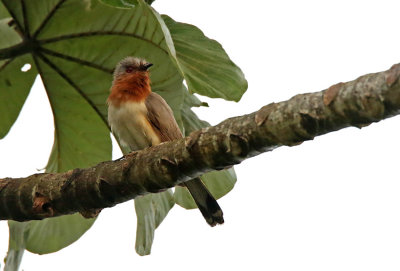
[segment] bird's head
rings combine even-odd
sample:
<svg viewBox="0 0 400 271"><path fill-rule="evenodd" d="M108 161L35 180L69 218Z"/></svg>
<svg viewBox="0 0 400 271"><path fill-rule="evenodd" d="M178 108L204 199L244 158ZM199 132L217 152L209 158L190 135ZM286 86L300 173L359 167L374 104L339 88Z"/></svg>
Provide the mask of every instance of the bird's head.
<svg viewBox="0 0 400 271"><path fill-rule="evenodd" d="M148 96L151 91L149 74L148 69L153 65L147 62L146 60L134 57L126 57L117 64L114 73L114 78L111 89L111 93L108 99L108 103L120 104L121 102L132 101L142 101Z"/></svg>
<svg viewBox="0 0 400 271"><path fill-rule="evenodd" d="M135 57L131 57L129 56L120 61L116 66L116 67L114 71L114 80L124 76L127 76L136 73L148 73L148 70L153 64L146 61L146 60Z"/></svg>

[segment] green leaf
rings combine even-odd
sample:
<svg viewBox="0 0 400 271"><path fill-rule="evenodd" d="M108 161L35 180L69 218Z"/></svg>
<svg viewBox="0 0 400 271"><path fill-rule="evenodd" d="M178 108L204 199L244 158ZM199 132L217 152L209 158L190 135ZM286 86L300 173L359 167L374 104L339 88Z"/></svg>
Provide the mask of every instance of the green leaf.
<svg viewBox="0 0 400 271"><path fill-rule="evenodd" d="M214 98L222 98L228 100L239 101L242 96L247 89L248 85L243 73L230 59L222 47L217 41L207 38L200 29L192 25L176 22L166 15L161 15L169 30L173 40L179 66L188 85L189 91Z"/></svg>
<svg viewBox="0 0 400 271"><path fill-rule="evenodd" d="M0 19L0 32L2 37L0 40L0 49L9 47L17 44L21 42L23 40L22 39L15 30L15 29L8 24L12 21L11 20L10 18L6 18L4 19ZM2 10L2 6L0 6L0 10Z"/></svg>
<svg viewBox="0 0 400 271"><path fill-rule="evenodd" d="M47 219L40 221L29 221L29 233L26 237L26 243L25 245L27 250L34 253L41 254L51 253L59 250L69 245L74 242L90 228L95 221L95 219L86 219L77 213L76 214Z"/></svg>
<svg viewBox="0 0 400 271"><path fill-rule="evenodd" d="M10 234L9 243L9 248L6 259L6 265L5 270L18 270L25 249L31 252L39 254L51 253L59 250L69 245L74 242L89 229L96 219L85 219L79 214L74 214L72 215L63 216L47 219L40 221L19 222L13 221L8 221Z"/></svg>
<svg viewBox="0 0 400 271"><path fill-rule="evenodd" d="M29 230L29 226L30 226L28 222L24 222L8 221L10 238L9 239L9 246L7 254L5 261L5 266L4 271L17 271L19 267L25 249L25 245L26 235Z"/></svg>
<svg viewBox="0 0 400 271"><path fill-rule="evenodd" d="M6 136L6 135L17 118L26 99L37 74L36 70L33 66L33 60L29 55L21 56L23 57L0 60L0 117L0 139ZM21 37L17 33L13 28L8 25L11 19L2 19L0 22L0 32L2 36L0 40L0 49L15 45L22 41ZM31 65L31 69L24 72L20 70L26 64ZM0 16L5 14L4 11L4 6L0 3Z"/></svg>
<svg viewBox="0 0 400 271"><path fill-rule="evenodd" d="M6 60L0 67L0 139L5 137L16 120L29 93L31 87L35 79L37 72L30 55L24 55L24 56L13 59ZM29 64L31 68L27 71L21 71L21 69L25 64Z"/></svg>
<svg viewBox="0 0 400 271"><path fill-rule="evenodd" d="M0 30L10 36L10 40L0 39L0 58L17 55L10 63L31 63L34 54L33 72L38 70L46 89L53 112L55 125L55 140L46 170L49 172L62 171L78 167L87 167L111 157L111 145L106 123L107 115L106 100L111 83L113 69L118 61L129 55L145 58L154 64L151 70L152 89L166 99L173 109L175 117L182 128L186 121L185 130L190 130L189 119L195 124L198 120L190 116L180 116L187 108L182 107L186 91L182 84L184 77L192 91L201 92L199 84L206 84L204 91L208 93L210 88L218 88L218 80L210 76L210 82L202 81L199 74L205 72L212 73L216 68L209 68L217 63L225 74L220 78L223 82L234 73L242 73L229 60L219 44L204 37L199 29L169 20L179 49L175 51L174 43L169 30L160 15L143 0L135 0L136 6L132 8L114 8L93 0L45 0L25 1L3 0L2 3L13 18L15 26L11 28L3 22ZM42 246L33 245L32 241L26 247L37 253L46 253L60 249L77 239L88 229L94 220L86 220L77 215L73 215L34 223L27 235L26 240L40 240ZM148 238L154 235L154 229L162 220L172 206L163 197L152 196L148 208L140 208L138 221L154 216L154 223L143 223L139 227L137 247L142 247L139 251L144 254L150 251L151 243ZM200 44L207 46L212 45L211 54L218 62L209 62L210 53L199 51ZM241 97L229 84L224 86L234 94L230 99L237 100ZM183 40L193 38L194 47L188 51ZM189 61L187 57L199 57L201 61ZM240 81L235 76L230 83L234 84ZM0 59L0 66L9 60ZM222 93L226 96L231 93L224 89ZM195 71L192 65L198 65L199 70ZM25 39L31 42L22 42L20 35ZM208 60L201 59L203 52ZM3 74L4 70L0 72L0 79ZM51 234L46 235L47 228ZM218 63L222 58L225 62ZM18 28L20 33L14 32Z"/></svg>
<svg viewBox="0 0 400 271"><path fill-rule="evenodd" d="M11 17L7 10L4 6L2 2L0 0L0 19Z"/></svg>
<svg viewBox="0 0 400 271"><path fill-rule="evenodd" d="M106 123L107 111L105 102L112 79L112 71L117 62L128 55L133 55L145 58L155 64L152 68L151 78L153 89L165 98L173 106L176 118L180 119L180 106L183 101L181 86L183 79L170 56L172 41L165 26L160 26L160 16L141 0L135 9L115 9L94 1L71 0L67 1L17 1L5 0L4 4L13 15L15 22L22 31L22 35L34 41L30 44L22 44L24 51L35 53L35 60L47 92L54 116L55 126L55 140L47 168L47 172L63 171L77 167L86 167L111 158L111 144ZM87 220L77 215L34 222L32 233L27 240L34 240L39 237L43 247L39 247L30 242L28 248L34 253L48 253L66 246L81 236L94 220ZM15 42L3 46L1 47L14 46ZM61 236L70 229L68 236ZM20 39L16 32L11 32L16 37ZM72 222L76 227L69 227ZM47 230L52 234L46 235Z"/></svg>
<svg viewBox="0 0 400 271"><path fill-rule="evenodd" d="M159 226L166 216L171 208L173 207L174 203L173 195L171 189L164 191L164 192L146 195L135 199L135 208L137 216L137 224L136 243L135 247L138 254L142 256L150 254L153 241L154 237L155 229Z"/></svg>

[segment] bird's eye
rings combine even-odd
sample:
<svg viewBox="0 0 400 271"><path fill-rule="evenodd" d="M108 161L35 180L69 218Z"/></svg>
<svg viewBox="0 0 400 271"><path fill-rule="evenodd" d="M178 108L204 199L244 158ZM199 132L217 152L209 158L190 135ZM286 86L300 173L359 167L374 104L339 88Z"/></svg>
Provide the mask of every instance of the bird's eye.
<svg viewBox="0 0 400 271"><path fill-rule="evenodd" d="M128 66L126 69L127 74L128 73L131 73L133 71L133 67L132 66Z"/></svg>

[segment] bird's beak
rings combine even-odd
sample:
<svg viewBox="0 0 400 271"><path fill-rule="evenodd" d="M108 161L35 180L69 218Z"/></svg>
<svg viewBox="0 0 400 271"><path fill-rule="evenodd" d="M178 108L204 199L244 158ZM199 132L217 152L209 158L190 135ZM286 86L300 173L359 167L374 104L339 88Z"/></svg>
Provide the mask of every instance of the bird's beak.
<svg viewBox="0 0 400 271"><path fill-rule="evenodd" d="M144 70L147 70L152 66L154 65L151 63L147 63L143 65Z"/></svg>

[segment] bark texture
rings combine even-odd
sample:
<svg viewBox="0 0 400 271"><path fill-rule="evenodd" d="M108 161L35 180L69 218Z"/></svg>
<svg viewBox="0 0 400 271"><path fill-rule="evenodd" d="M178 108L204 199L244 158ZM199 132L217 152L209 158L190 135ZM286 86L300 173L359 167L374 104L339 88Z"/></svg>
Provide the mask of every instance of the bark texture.
<svg viewBox="0 0 400 271"><path fill-rule="evenodd" d="M118 160L105 162L88 169L76 169L63 173L53 174L49 173L37 174L24 178L8 178L0 179L0 219L11 219L21 221L37 219L79 212L85 215L95 214L101 208L109 207L147 193L159 192L212 170L219 170L239 163L245 159L276 148L283 145L292 146L300 144L317 136L351 126L362 127L400 113L400 64L397 64L387 71L363 76L351 82L337 84L320 92L297 95L287 101L266 105L254 113L228 119L217 125L194 132L187 138L161 144L138 152L131 153Z"/></svg>

